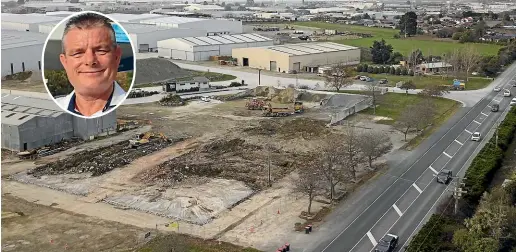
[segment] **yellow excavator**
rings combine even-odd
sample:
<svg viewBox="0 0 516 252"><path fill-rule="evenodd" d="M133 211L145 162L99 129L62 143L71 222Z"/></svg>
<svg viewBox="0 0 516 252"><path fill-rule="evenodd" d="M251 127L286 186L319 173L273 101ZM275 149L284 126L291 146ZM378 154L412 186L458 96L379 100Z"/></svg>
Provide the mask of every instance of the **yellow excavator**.
<svg viewBox="0 0 516 252"><path fill-rule="evenodd" d="M138 134L136 137L136 139L133 139L129 140L130 145L132 148L136 148L142 145L146 144L153 138L159 138L169 141L169 139L162 133L156 133L158 134L151 132L147 132L143 134Z"/></svg>

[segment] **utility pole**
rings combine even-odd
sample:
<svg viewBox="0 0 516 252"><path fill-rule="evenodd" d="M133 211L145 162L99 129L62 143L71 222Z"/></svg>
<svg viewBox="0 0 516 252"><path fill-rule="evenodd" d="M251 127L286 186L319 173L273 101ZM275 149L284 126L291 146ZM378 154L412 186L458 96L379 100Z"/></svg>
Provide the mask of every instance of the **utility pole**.
<svg viewBox="0 0 516 252"><path fill-rule="evenodd" d="M258 74L259 87L261 84L261 70L263 69L258 69L259 75Z"/></svg>
<svg viewBox="0 0 516 252"><path fill-rule="evenodd" d="M458 211L458 203L463 194L467 193L467 191L462 190L462 187L465 185L462 181L461 183L461 179L458 175L457 177L454 177L457 179L455 183L455 185L452 191L455 202L454 207L454 214L456 215ZM463 178L462 180L464 180Z"/></svg>
<svg viewBox="0 0 516 252"><path fill-rule="evenodd" d="M272 183L271 185L271 166L270 149L270 142L268 146L267 145L268 157L268 187L271 187Z"/></svg>

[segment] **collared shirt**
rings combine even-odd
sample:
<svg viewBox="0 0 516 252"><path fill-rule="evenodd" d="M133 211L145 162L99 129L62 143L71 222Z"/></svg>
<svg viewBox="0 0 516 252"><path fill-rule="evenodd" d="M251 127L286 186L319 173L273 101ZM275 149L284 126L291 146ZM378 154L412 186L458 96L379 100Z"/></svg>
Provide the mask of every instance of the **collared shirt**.
<svg viewBox="0 0 516 252"><path fill-rule="evenodd" d="M113 90L104 107L100 110L91 115L91 117L95 117L103 115L108 113L121 102L123 101L127 93L121 88L119 84L115 81L113 86ZM75 91L73 91L65 97L57 98L56 101L62 108L79 115L82 115L76 108L75 98L76 99Z"/></svg>

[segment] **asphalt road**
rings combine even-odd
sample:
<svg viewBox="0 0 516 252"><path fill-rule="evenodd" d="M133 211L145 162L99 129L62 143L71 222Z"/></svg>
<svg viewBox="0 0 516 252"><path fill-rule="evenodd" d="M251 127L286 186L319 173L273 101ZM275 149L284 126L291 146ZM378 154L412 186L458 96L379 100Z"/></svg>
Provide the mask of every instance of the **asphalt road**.
<svg viewBox="0 0 516 252"><path fill-rule="evenodd" d="M486 136L507 108L516 90L509 84L510 80L516 80L516 63L495 80L495 85L504 85L512 91L512 97L503 97L503 92L495 92L491 91L479 102L474 107L464 108L420 146L419 152L425 151L419 155L415 154L395 165L381 178L376 180L375 188L368 195L356 208L348 211L349 216L340 216L344 222L332 220L331 224L340 226L340 232L335 233L312 248L303 251L341 252L346 251L372 251L378 240L388 233L397 234L400 238L399 250L415 232L435 208L436 203L443 193L447 193L446 186L435 182L435 174L443 168L452 170L454 174L463 175L467 166L465 164L473 155L475 150L479 150L482 143L471 141L471 133L479 131L482 135L484 140L489 140ZM490 112L490 104L500 101L500 112Z"/></svg>

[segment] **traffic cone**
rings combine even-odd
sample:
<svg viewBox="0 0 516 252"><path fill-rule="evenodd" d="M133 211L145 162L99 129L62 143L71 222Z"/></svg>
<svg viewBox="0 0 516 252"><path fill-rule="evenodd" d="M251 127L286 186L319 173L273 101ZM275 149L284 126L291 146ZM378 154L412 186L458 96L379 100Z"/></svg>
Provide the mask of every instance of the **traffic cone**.
<svg viewBox="0 0 516 252"><path fill-rule="evenodd" d="M53 239L51 237L50 242L52 245L53 243Z"/></svg>
<svg viewBox="0 0 516 252"><path fill-rule="evenodd" d="M277 214L280 214L280 210L278 208Z"/></svg>

